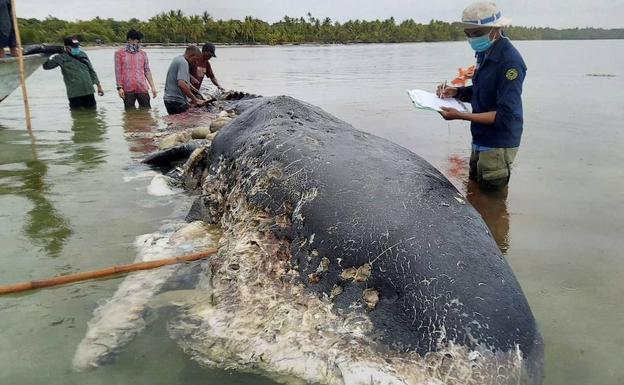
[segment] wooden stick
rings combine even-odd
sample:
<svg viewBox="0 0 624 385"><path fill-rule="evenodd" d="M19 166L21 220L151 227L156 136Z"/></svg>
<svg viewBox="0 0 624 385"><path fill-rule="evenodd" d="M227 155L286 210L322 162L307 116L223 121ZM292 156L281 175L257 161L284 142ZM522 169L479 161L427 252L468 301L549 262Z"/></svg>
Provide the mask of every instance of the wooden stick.
<svg viewBox="0 0 624 385"><path fill-rule="evenodd" d="M189 83L189 87L192 93L200 99L202 100L206 100L205 98L198 89Z"/></svg>
<svg viewBox="0 0 624 385"><path fill-rule="evenodd" d="M20 73L20 80L24 104L27 129L32 140L34 141L34 136L32 132L31 118L28 99L28 95L25 80L25 71L23 54L22 50L21 39L18 22L16 9L15 0L11 0L11 7L13 23L13 29L14 29L17 46L18 58Z"/></svg>
<svg viewBox="0 0 624 385"><path fill-rule="evenodd" d="M56 286L88 280L122 274L142 270L148 270L157 268L168 265L194 261L206 258L217 253L218 249L213 248L200 253L159 260L143 262L114 266L98 270L72 274L68 275L45 279L19 283L10 285L0 286L0 295L20 292Z"/></svg>

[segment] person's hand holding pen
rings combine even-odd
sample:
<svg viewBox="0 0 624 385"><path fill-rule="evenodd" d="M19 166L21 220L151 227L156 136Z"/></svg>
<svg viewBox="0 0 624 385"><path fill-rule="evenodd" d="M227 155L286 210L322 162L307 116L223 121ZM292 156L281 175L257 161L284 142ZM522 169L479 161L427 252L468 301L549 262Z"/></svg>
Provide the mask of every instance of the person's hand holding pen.
<svg viewBox="0 0 624 385"><path fill-rule="evenodd" d="M443 83L438 85L436 93L437 96L441 98L451 98L456 96L457 94L457 88L455 87L449 87L446 85L446 81Z"/></svg>

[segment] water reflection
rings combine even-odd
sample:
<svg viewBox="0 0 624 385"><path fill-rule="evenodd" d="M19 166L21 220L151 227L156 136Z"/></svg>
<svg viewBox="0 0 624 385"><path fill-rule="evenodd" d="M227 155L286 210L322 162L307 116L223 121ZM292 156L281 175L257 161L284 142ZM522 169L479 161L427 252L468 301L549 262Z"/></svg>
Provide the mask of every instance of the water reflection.
<svg viewBox="0 0 624 385"><path fill-rule="evenodd" d="M93 170L99 165L105 162L106 151L92 144L102 142L106 129L105 117L101 111L97 110L79 109L81 110L71 110L72 124L71 128L73 133L72 140L75 145L73 160L79 164L78 170L81 171Z"/></svg>
<svg viewBox="0 0 624 385"><path fill-rule="evenodd" d="M510 246L509 235L510 223L507 205L508 187L498 191L482 190L476 181L468 180L466 186L466 195L468 200L481 215L490 230L491 233L503 254L506 254Z"/></svg>
<svg viewBox="0 0 624 385"><path fill-rule="evenodd" d="M51 202L46 197L45 193L49 191L50 186L46 185L45 179L48 168L46 164L41 161L35 160L26 163L27 167L27 171L22 172L21 178L24 183L21 193L35 205L27 214L27 219L24 226L24 231L34 244L43 248L50 257L57 257L61 254L62 248L66 240L72 233L70 222L58 212Z"/></svg>
<svg viewBox="0 0 624 385"><path fill-rule="evenodd" d="M23 227L23 232L34 245L43 249L49 257L59 257L66 240L72 235L71 223L58 211L47 197L52 187L46 180L48 166L42 161L35 159L23 160L22 167L15 166L19 163L8 164L13 167L0 169L0 195L16 195L28 199L32 204L32 208L26 212L26 217ZM29 153L30 149L18 140L11 140L5 144L13 147L12 151Z"/></svg>
<svg viewBox="0 0 624 385"><path fill-rule="evenodd" d="M125 135L129 143L131 152L142 155L150 153L158 149L158 145L153 134L158 127L158 120L153 110L149 109L131 109L125 111L123 115L123 126Z"/></svg>
<svg viewBox="0 0 624 385"><path fill-rule="evenodd" d="M509 236L510 224L509 215L507 207L508 186L499 191L482 190L476 182L468 179L469 158L456 154L449 155L445 169L445 174L460 190L463 189L468 200L480 214L490 230L492 235L503 254L506 254L510 246Z"/></svg>

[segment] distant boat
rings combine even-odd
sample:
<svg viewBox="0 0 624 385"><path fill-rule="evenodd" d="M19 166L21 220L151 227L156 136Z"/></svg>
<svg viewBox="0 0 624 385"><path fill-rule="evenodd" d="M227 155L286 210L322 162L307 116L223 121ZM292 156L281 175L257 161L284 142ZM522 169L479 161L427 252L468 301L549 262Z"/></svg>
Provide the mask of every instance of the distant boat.
<svg viewBox="0 0 624 385"><path fill-rule="evenodd" d="M1 59L0 60L0 102L7 98L12 92L20 86L20 75L18 58L14 57L6 57ZM47 56L43 54L36 54L24 56L25 75L28 77L34 72L47 60Z"/></svg>

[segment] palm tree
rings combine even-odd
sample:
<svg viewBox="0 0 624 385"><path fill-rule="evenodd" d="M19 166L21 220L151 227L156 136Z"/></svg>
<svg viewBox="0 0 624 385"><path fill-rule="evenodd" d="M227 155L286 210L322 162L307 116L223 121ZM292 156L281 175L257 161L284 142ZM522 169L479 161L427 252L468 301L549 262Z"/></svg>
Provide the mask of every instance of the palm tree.
<svg viewBox="0 0 624 385"><path fill-rule="evenodd" d="M205 23L203 24L208 24L208 23L213 21L213 19L211 15L206 11L204 11L201 16L202 20Z"/></svg>
<svg viewBox="0 0 624 385"><path fill-rule="evenodd" d="M250 43L255 43L255 31L256 23L254 19L250 16L246 16L244 21L241 27L242 29L242 34L245 39L245 42Z"/></svg>
<svg viewBox="0 0 624 385"><path fill-rule="evenodd" d="M191 40L196 43L200 41L204 32L204 23L201 17L196 15L193 15L188 18L187 24L187 28L188 34Z"/></svg>

